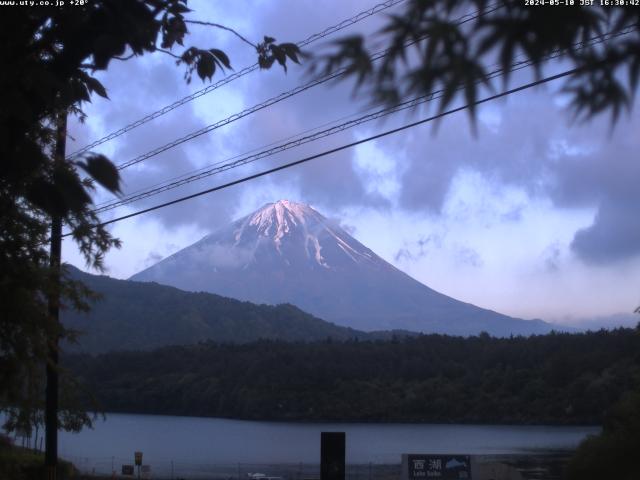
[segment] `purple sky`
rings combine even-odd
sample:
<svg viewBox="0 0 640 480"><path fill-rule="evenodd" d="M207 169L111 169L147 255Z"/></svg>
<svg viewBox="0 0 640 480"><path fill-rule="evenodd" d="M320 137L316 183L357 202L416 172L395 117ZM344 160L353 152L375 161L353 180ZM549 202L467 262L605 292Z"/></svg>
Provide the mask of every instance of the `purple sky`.
<svg viewBox="0 0 640 480"><path fill-rule="evenodd" d="M338 219L356 238L390 262L431 287L456 298L511 315L571 323L586 318L632 312L640 303L640 191L635 183L640 176L640 111L637 107L611 131L608 118L599 118L586 124L572 124L557 84L549 84L481 107L477 135L473 135L465 112L443 120L436 130L429 124L270 176L114 225L113 231L123 242L123 249L107 254L108 275L125 278L193 242L212 230L281 197L310 204L326 216ZM365 110L367 98L354 98L348 82L318 87L171 150L123 172L125 194ZM207 85L196 79L187 86L181 69L170 56L158 55L113 64L101 78L112 100L97 99L85 109L90 117L84 125L72 121L69 152ZM304 69L293 65L286 75L280 68L252 73L96 149L120 163L305 82ZM374 5L376 1L191 2L194 17L231 26L256 43L267 33L281 41L298 41ZM428 115L425 108L372 123L343 133L105 214L104 219L117 216L382 131ZM228 53L236 71L255 62L253 49L225 31L193 26L187 45L221 48ZM355 32L372 33L385 19L378 14L322 42ZM83 262L69 241L64 248L65 260L82 267ZM531 78L525 73L513 77L514 84ZM97 203L111 198L101 191Z"/></svg>

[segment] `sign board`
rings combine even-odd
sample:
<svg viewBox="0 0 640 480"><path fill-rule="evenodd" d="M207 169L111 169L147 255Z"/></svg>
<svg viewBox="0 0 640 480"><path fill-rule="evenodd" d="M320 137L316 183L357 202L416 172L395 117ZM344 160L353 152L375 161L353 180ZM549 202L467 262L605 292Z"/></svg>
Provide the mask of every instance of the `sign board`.
<svg viewBox="0 0 640 480"><path fill-rule="evenodd" d="M425 455L411 454L407 456L407 468L408 476L407 480L471 480L471 461L470 456L462 455Z"/></svg>
<svg viewBox="0 0 640 480"><path fill-rule="evenodd" d="M134 466L132 465L122 465L122 475L134 475Z"/></svg>
<svg viewBox="0 0 640 480"><path fill-rule="evenodd" d="M142 463L142 459L143 453L138 451L134 453L135 460L135 464L136 466L140 466Z"/></svg>
<svg viewBox="0 0 640 480"><path fill-rule="evenodd" d="M142 476L142 478L150 478L151 476L151 466L149 465L142 465L140 469Z"/></svg>

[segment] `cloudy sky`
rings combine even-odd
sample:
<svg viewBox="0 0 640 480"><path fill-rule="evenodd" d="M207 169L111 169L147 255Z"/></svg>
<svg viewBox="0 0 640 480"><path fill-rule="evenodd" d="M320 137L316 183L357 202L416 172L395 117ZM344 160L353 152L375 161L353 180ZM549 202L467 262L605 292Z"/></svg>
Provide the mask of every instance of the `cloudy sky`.
<svg viewBox="0 0 640 480"><path fill-rule="evenodd" d="M304 165L113 225L112 232L123 241L123 247L106 255L107 274L123 279L192 243L209 232L270 202L283 198L309 204L325 215L338 220L351 234L388 261L429 286L447 295L510 315L566 323L621 313L629 315L640 302L640 191L636 183L640 175L640 104L612 128L606 116L583 124L572 123L558 85L550 84L488 104L479 110L478 132L474 135L465 112L448 117L436 127L426 124ZM318 86L122 171L125 195L339 120L355 116L368 108L367 97L354 97L349 82ZM207 85L198 79L186 84L183 69L168 55L160 54L113 64L100 76L112 100L97 99L85 109L89 119L83 124L71 122L68 153ZM305 82L305 69L293 65L286 74L279 68L251 73L95 149L121 163L266 100ZM280 41L299 41L376 4L376 0L326 1L266 1L190 2L194 18L230 25L255 43L270 34ZM375 121L342 133L103 214L104 221L392 128L428 115L428 106L381 121ZM193 25L186 46L217 47L228 53L236 71L255 63L255 52L229 32ZM376 15L317 43L312 48L350 33L375 31L386 18ZM82 268L85 263L68 240L63 253L65 260ZM513 84L531 79L526 71L514 77ZM103 192L98 193L96 204L113 199Z"/></svg>

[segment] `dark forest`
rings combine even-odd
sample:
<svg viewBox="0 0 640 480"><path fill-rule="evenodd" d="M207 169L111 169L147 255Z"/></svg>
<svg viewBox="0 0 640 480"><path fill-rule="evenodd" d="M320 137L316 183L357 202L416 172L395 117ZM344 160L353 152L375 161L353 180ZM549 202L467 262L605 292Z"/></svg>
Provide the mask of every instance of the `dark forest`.
<svg viewBox="0 0 640 480"><path fill-rule="evenodd" d="M429 335L385 341L337 341L329 338L322 342L294 343L266 340L241 345L206 343L190 346L166 347L149 352L115 352L96 356L74 355L65 357L64 364L87 385L104 411L239 418L252 420L435 422L532 424L601 424L611 408L623 395L636 389L640 375L640 332L636 328L578 334L553 334L528 337L494 338L484 334L469 338Z"/></svg>

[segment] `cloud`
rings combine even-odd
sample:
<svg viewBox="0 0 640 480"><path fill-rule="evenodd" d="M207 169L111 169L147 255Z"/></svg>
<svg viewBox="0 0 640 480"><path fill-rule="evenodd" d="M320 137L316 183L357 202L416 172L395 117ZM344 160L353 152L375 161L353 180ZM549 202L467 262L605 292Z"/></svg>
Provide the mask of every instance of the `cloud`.
<svg viewBox="0 0 640 480"><path fill-rule="evenodd" d="M421 126L407 131L385 142L388 154L398 156L404 168L401 183L400 206L411 211L427 211L431 213L440 214L458 174L465 171L477 172L491 180L496 185L524 187L533 194L538 193L540 179L545 175L547 164L546 152L548 143L559 133L547 130L544 118L558 116L551 99L540 98L531 94L525 94L520 98L510 99L500 105L501 122L484 123L481 108L477 135L473 136L467 116L460 114L445 118L435 131L431 125ZM427 116L425 111L419 116Z"/></svg>
<svg viewBox="0 0 640 480"><path fill-rule="evenodd" d="M434 250L443 248L443 235L433 233L426 236L422 235L415 242L405 242L405 245L396 252L393 259L397 262L404 260L409 260L414 261L425 257Z"/></svg>
<svg viewBox="0 0 640 480"><path fill-rule="evenodd" d="M352 235L353 236L356 232L356 227L339 219L333 219L334 222L341 228L350 235Z"/></svg>
<svg viewBox="0 0 640 480"><path fill-rule="evenodd" d="M249 150L325 124L362 109L366 100L357 101L352 97L352 82L339 82L329 85L318 86L249 116L230 126L225 143L235 152ZM291 196L283 192L296 192L303 201L319 205L334 211L349 205L373 205L382 206L388 203L379 192L368 189L369 182L354 165L354 149L333 154L271 176L271 180L252 183L252 187L283 191L280 196ZM280 5L269 2L251 4L252 20L249 31L245 32L251 39L260 39L265 33L275 37L280 41L297 41L370 7L369 2L361 1L335 3L330 10L313 2L296 2L288 6L286 17ZM241 94L245 106L255 105L308 81L305 66L292 65L286 74L277 66L268 71L261 71L225 87ZM355 140L357 131L349 131L342 134L296 148L268 160L261 160L247 170L253 172L318 153ZM379 15L355 25L352 30L371 30L384 19ZM237 11L246 17L246 5L231 6L231 18L235 18ZM309 46L310 51L339 37L333 36ZM337 35L347 35L348 28Z"/></svg>
<svg viewBox="0 0 640 480"><path fill-rule="evenodd" d="M549 199L557 209L597 208L594 224L576 233L570 248L583 261L601 264L621 260L640 253L640 218L632 209L640 203L640 192L632 180L639 178L640 166L636 159L640 144L629 132L639 131L638 104L629 122L623 120L612 137L607 137L608 123L600 120L567 129L567 117L549 89L539 88L478 109L478 136L474 136L464 113L446 117L433 135L431 126L421 126L378 141L363 149L345 150L264 178L150 213L169 233L189 225L210 231L266 202L288 197L316 205L330 215L351 207L384 210L392 209L444 218L448 215L443 209L461 172L477 172L498 190L506 186L521 189L531 199ZM273 142L362 110L368 98L353 99L351 82L317 87L171 150L123 172L125 194ZM292 66L286 74L279 67L245 76L99 148L119 163L305 82L304 67ZM80 147L86 140L112 131L204 86L198 79L186 86L182 70L168 57L153 55L127 62L113 62L108 71L100 76L113 100L86 106L91 119L85 128L75 124L72 129ZM336 3L329 8L317 2L302 1L289 4L285 16L280 4L235 2L219 7L207 2L194 3L195 14L214 21L218 16L256 42L266 33L282 41L297 41L371 6L365 1ZM136 203L115 213L120 215L202 190L281 164L323 151L426 115L428 108L385 122L376 122L186 186ZM193 27L189 44L219 46L229 53L236 70L255 61L255 52L227 32ZM385 18L379 14L337 35L374 30ZM425 255L425 246L413 243L396 250L396 259ZM506 207L498 221L519 223L525 204ZM338 37L327 37L325 45ZM514 83L525 75L516 74Z"/></svg>
<svg viewBox="0 0 640 480"><path fill-rule="evenodd" d="M546 248L544 252L543 251L544 264L547 272L554 273L558 272L560 269L561 251L561 247L558 242L554 242Z"/></svg>
<svg viewBox="0 0 640 480"><path fill-rule="evenodd" d="M456 249L455 255L458 262L464 265L468 265L474 267L482 267L484 263L481 256L477 251L472 248L464 246L461 246Z"/></svg>
<svg viewBox="0 0 640 480"><path fill-rule="evenodd" d="M136 191L205 165L224 160L227 156L260 147L355 112L365 104L367 100L354 101L351 82L339 82L329 86L317 87L159 155L123 172L125 193ZM275 192L273 200L295 191L302 200L336 211L350 205L365 205L376 208L389 207L388 190L398 188L397 183L391 184L374 168L364 169L354 164L355 150L345 150L272 176L268 179L240 186L190 201L189 208L171 207L149 214L171 229L191 223L210 228L230 220L248 190L265 189ZM119 163L223 118L236 111L227 111L230 97L242 108L256 104L307 81L304 68L293 65L286 74L279 67L254 73L181 107L99 148ZM100 75L114 100L99 108L100 121L91 124L103 134L110 132L203 86L197 79L188 87L182 78L183 70L167 57L156 55L125 62L114 62L109 71ZM260 4L233 3L218 11L208 3L194 3L195 16L215 17L222 16L255 42L266 33L286 42L302 39L371 6L363 1L339 3L328 9L311 2L297 2L289 7L285 18L281 6L267 2ZM356 130L291 150L276 157L192 184L136 203L122 213L147 207L289 161L296 160L355 140L358 136ZM233 36L215 29L203 29L193 26L189 41L198 44L215 43L229 53L236 68L255 61L255 54ZM372 30L385 19L377 15L351 28L356 31ZM348 29L337 34L341 36L349 33ZM309 48L316 50L321 41Z"/></svg>
<svg viewBox="0 0 640 480"><path fill-rule="evenodd" d="M153 251L151 251L147 256L144 261L143 264L144 264L144 268L147 268L157 263L163 259L163 256L157 252Z"/></svg>
<svg viewBox="0 0 640 480"><path fill-rule="evenodd" d="M587 262L601 264L625 260L640 254L640 221L638 213L638 205L640 205L640 195L636 195L627 199L607 198L601 202L596 216L593 225L577 232L571 245L572 250Z"/></svg>
<svg viewBox="0 0 640 480"><path fill-rule="evenodd" d="M521 220L523 215L524 205L518 205L507 212L501 215L501 220L508 222L517 222Z"/></svg>
<svg viewBox="0 0 640 480"><path fill-rule="evenodd" d="M501 121L484 125L480 116L479 134L475 137L470 133L465 116L451 117L442 122L435 134L422 127L406 132L402 137L388 140L382 145L389 155L395 155L404 166L401 182L400 206L408 211L429 213L444 216L443 208L459 174L463 172L476 172L497 188L514 187L522 189L530 199L549 199L557 209L598 208L594 224L575 233L571 249L584 261L601 264L625 259L640 254L640 217L637 213L640 197L636 182L640 175L640 165L637 154L640 149L640 141L629 131L640 131L640 102L636 102L631 118L617 125L613 135L609 135L610 127L607 118L597 118L586 124L568 126L566 112L553 101L553 95L539 92L527 92L501 105ZM501 222L521 221L523 205L516 205L501 216Z"/></svg>
<svg viewBox="0 0 640 480"><path fill-rule="evenodd" d="M121 63L115 62L108 72L102 74L101 80L109 89L112 101L100 103L99 111L88 111L90 120L88 128L74 124L73 130L83 141L76 141L72 149L85 145L89 141L116 130L187 94L192 90L202 88L202 84L188 87L182 78L182 72L173 60L160 56L150 56ZM219 160L220 143L205 135L168 150L137 165L121 171L124 194L128 194L147 189L167 180L194 170L205 164L212 163ZM95 149L106 154L117 164L122 163L203 127L207 124L196 112L196 104L192 102L178 108ZM238 195L238 190L191 201L189 207L185 209L185 205L161 209L147 216L157 219L170 230L181 226L195 224L208 229L231 220ZM216 178L198 182L133 203L103 216L107 219L154 205L202 190L208 186L215 185L230 179L230 175L222 175ZM103 193L96 198L96 203L115 199Z"/></svg>
<svg viewBox="0 0 640 480"><path fill-rule="evenodd" d="M396 252L394 256L394 261L397 263L407 260L414 260L415 257L407 247L403 247Z"/></svg>
<svg viewBox="0 0 640 480"><path fill-rule="evenodd" d="M216 244L211 244L201 248L194 254L201 263L203 259L206 259L206 265L222 269L239 267L245 265L253 259L254 251L250 249L232 245Z"/></svg>
<svg viewBox="0 0 640 480"><path fill-rule="evenodd" d="M552 177L548 190L550 197L558 207L595 206L597 210L593 224L576 232L570 249L587 263L602 264L621 261L640 255L640 216L637 212L640 204L640 190L637 186L637 180L640 176L640 164L637 153L640 149L640 141L628 132L640 129L637 106L635 112L628 125L619 125L612 136L606 135L608 125L600 120L587 128L584 136L571 139L573 144L584 147L565 154L555 162L550 170Z"/></svg>

